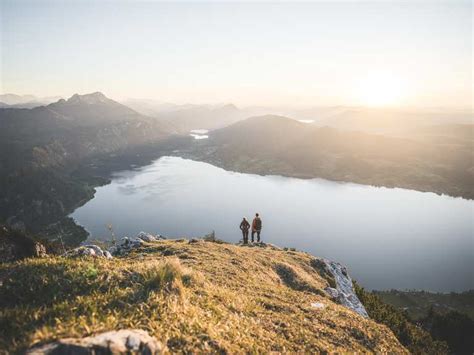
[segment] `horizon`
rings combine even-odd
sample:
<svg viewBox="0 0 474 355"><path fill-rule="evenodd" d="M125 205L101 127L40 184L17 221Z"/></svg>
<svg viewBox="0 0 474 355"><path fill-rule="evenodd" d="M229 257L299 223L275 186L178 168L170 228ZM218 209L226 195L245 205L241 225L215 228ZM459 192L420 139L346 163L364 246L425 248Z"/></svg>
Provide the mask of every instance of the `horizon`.
<svg viewBox="0 0 474 355"><path fill-rule="evenodd" d="M472 0L203 0L0 0L0 316L0 353L57 354L74 353L339 353L474 354L474 281L474 223L473 6Z"/></svg>
<svg viewBox="0 0 474 355"><path fill-rule="evenodd" d="M54 1L14 1L2 0L0 9L2 17L2 76L0 92L43 97L60 96L66 98L76 93L102 92L113 100L139 99L182 104L215 104L232 103L239 107L259 106L303 108L329 106L351 106L375 108L431 108L472 109L472 4L467 1L429 3L425 2L275 3L208 3L128 2L111 3L102 1L69 2L65 4Z"/></svg>
<svg viewBox="0 0 474 355"><path fill-rule="evenodd" d="M191 102L187 101L179 102L174 102L151 98L128 97L120 99L110 96L100 90L98 91L80 93L76 92L68 96L61 95L39 96L31 94L19 94L11 92L1 92L0 96L12 95L20 97L31 97L39 101L26 101L29 102L38 102L38 106L42 106L57 102L63 99L66 101L76 95L83 96L99 93L112 100L127 106L130 102L135 101L142 103L150 103L158 105L190 106L219 107L229 105L234 105L238 110L253 109L284 110L300 110L302 111L314 109L331 108L360 109L374 111L427 112L434 111L463 112L472 110L471 106L464 107L434 106L374 106L359 104L346 105L342 104L329 104L313 105L309 104L304 106L280 105L271 106L269 105L239 105L232 102ZM41 100L54 100L46 102Z"/></svg>

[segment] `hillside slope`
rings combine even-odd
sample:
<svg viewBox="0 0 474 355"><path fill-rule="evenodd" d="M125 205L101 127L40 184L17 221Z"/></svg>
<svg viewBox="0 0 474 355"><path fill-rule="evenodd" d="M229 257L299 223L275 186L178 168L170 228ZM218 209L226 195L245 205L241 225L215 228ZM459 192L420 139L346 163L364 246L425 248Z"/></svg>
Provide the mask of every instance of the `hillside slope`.
<svg viewBox="0 0 474 355"><path fill-rule="evenodd" d="M440 139L420 140L392 137L353 131L339 130L332 128L304 124L282 116L262 116L248 119L210 133L209 139L194 145L189 157L206 161L229 170L261 174L272 174L306 178L319 178L388 187L399 187L446 194L468 198L474 198L474 173L472 144L474 138L453 140Z"/></svg>
<svg viewBox="0 0 474 355"><path fill-rule="evenodd" d="M273 351L286 352L348 352L407 353L389 329L331 300L324 289L333 283L314 257L306 253L284 250L270 246L262 247L250 247L195 240L165 240L145 244L125 256L111 259L70 259L62 257L29 260L0 266L0 350L21 351L30 346L65 337L80 337L108 330L131 328L144 329L168 347L168 351L265 352Z"/></svg>
<svg viewBox="0 0 474 355"><path fill-rule="evenodd" d="M52 104L31 109L0 109L0 222L36 233L56 235L61 229L78 230L73 221L63 219L82 203L93 197L93 187L107 181L100 176L94 175L84 178L81 174L81 166L94 164L94 159L104 159L126 153L135 156L136 161L144 149L157 151L156 146L174 133L169 126L152 120L121 104L109 99L100 92L83 95L74 95L67 100L62 99ZM62 219L64 227L50 226Z"/></svg>
<svg viewBox="0 0 474 355"><path fill-rule="evenodd" d="M125 106L105 97L101 92L83 95L74 95L67 100L62 99L47 106L43 106L32 109L0 109L0 172L15 176L29 169L61 166L94 155L114 152L119 150L156 141L172 133L168 126L155 122Z"/></svg>

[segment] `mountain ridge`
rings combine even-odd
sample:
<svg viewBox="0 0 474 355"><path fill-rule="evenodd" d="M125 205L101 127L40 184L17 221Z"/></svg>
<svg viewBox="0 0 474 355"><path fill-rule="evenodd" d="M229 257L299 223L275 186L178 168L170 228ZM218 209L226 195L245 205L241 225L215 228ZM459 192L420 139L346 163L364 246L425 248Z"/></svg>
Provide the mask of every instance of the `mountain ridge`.
<svg viewBox="0 0 474 355"><path fill-rule="evenodd" d="M174 133L171 127L152 120L108 98L100 92L87 95L74 95L67 100L62 99L55 103L30 109L16 109L10 108L0 109L0 183L4 188L0 190L0 221L19 228L40 232L47 226L62 220L79 205L93 196L93 186L107 181L102 176L98 177L92 168L88 176L82 176L83 166L91 164L98 159L108 159L121 154L136 154L135 159L140 161L140 152L152 151L152 147L157 145ZM76 234L80 228L69 219L65 224ZM85 239L86 231L78 233Z"/></svg>
<svg viewBox="0 0 474 355"><path fill-rule="evenodd" d="M0 325L10 324L0 342L3 348L17 351L63 337L81 337L111 329L126 329L132 327L146 329L173 352L297 352L350 351L408 353L387 327L362 316L340 304L323 290L335 283L320 259L305 253L263 244L246 246L222 243L217 240L153 240L149 238L119 256L109 259L86 257L53 257L0 265L0 276L4 281L0 286L0 304L5 311ZM42 269L42 273L32 273L31 268ZM79 313L82 321L77 325ZM16 278L8 277L14 273Z"/></svg>
<svg viewBox="0 0 474 355"><path fill-rule="evenodd" d="M340 130L335 128L304 124L283 116L265 115L250 118L211 132L209 138L191 146L185 153L190 158L205 161L229 170L267 175L272 174L304 178L320 178L378 186L407 188L422 191L428 191L474 199L474 186L470 183L474 177L472 138L464 135L445 138L416 139L416 137L399 137L356 131Z"/></svg>

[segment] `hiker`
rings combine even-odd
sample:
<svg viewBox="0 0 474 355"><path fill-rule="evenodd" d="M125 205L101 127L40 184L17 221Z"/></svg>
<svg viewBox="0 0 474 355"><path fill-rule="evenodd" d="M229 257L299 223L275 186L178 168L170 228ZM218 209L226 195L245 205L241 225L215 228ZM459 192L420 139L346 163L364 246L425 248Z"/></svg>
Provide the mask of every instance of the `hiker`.
<svg viewBox="0 0 474 355"><path fill-rule="evenodd" d="M256 213L254 220L253 218L252 227L252 232L251 236L252 240L252 244L254 241L254 235L256 232L257 236L257 243L261 242L260 241L260 234L262 227L262 222L260 218L258 213Z"/></svg>
<svg viewBox="0 0 474 355"><path fill-rule="evenodd" d="M243 236L243 242L244 244L248 244L248 239L250 224L244 216L243 219L240 225L240 228L242 232Z"/></svg>

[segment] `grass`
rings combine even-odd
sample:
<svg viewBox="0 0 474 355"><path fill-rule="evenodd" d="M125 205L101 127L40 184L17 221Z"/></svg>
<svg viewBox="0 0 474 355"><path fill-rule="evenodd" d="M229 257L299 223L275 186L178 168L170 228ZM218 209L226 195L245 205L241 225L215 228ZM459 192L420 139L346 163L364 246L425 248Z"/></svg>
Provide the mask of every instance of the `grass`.
<svg viewBox="0 0 474 355"><path fill-rule="evenodd" d="M203 241L189 243L185 240L167 240L146 244L125 257L110 259L70 259L59 257L32 259L0 266L0 349L13 353L21 352L30 346L64 337L81 337L108 330L130 328L144 329L164 343L170 352L217 352L224 353L247 352L381 352L402 353L406 352L387 327L366 319L328 299L321 290L330 285L330 280L315 266L315 258L306 253L280 250L272 247L255 248ZM324 303L325 309L315 309L310 305L314 302Z"/></svg>

